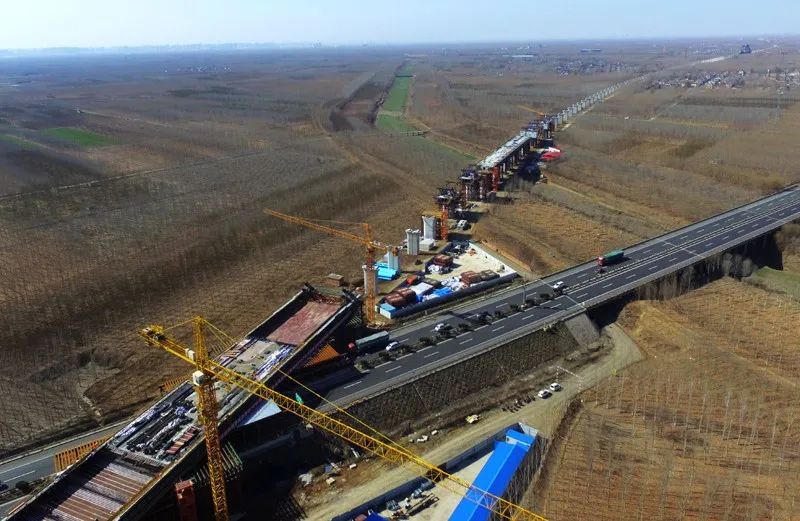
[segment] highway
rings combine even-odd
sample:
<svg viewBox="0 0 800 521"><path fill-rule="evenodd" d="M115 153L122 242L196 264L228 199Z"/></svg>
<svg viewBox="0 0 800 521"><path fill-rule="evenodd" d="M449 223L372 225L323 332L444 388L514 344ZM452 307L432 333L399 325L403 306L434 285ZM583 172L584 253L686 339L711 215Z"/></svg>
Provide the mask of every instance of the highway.
<svg viewBox="0 0 800 521"><path fill-rule="evenodd" d="M18 456L0 462L0 482L6 483L9 487L13 487L19 481L32 481L55 473L54 462L55 454L84 444L94 440L111 436L131 420L127 419L96 430L52 444L37 450Z"/></svg>
<svg viewBox="0 0 800 521"><path fill-rule="evenodd" d="M342 406L372 395L469 356L477 354L514 338L576 315L671 273L756 238L800 217L800 187L794 186L775 194L625 249L625 261L608 267L606 273L598 274L594 260L481 300L474 301L457 308L443 311L426 319L393 331L392 339L412 346L422 337L436 338L433 327L442 321L454 328L461 323L470 321L475 329L375 367L354 380L345 383L326 393L326 399ZM514 313L510 313L510 304L522 304L526 297L545 292L553 293L552 285L562 280L567 288L562 295L546 303ZM475 319L481 312L493 313L501 309L508 315L481 326Z"/></svg>

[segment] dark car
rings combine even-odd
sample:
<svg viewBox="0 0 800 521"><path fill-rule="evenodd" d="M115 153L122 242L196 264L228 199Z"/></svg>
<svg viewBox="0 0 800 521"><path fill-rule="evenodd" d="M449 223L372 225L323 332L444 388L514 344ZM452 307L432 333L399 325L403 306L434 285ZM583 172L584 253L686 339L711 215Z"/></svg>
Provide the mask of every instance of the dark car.
<svg viewBox="0 0 800 521"><path fill-rule="evenodd" d="M0 492L7 490L9 487L8 485L2 482L0 482Z"/></svg>

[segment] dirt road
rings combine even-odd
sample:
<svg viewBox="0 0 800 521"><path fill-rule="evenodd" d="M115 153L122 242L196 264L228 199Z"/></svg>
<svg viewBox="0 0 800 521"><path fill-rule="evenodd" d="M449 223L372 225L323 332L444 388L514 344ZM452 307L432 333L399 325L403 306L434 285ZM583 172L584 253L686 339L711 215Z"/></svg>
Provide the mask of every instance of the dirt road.
<svg viewBox="0 0 800 521"><path fill-rule="evenodd" d="M568 376L560 379L564 389L547 400L535 400L513 413L496 409L484 414L478 423L442 434L436 446L417 446L425 459L437 463L445 461L510 424L516 422L522 422L536 428L546 437L556 429L567 405L578 393L595 385L604 378L641 359L642 355L634 342L616 325L611 325L605 330L614 342L613 348L603 357L576 373L579 377ZM308 519L327 520L416 476L414 468L395 467L385 462L373 462L359 466L359 473L366 472L381 479L368 479L360 486L346 487L347 473L338 481L345 482L342 486L338 484L325 493L324 497L313 497L307 508Z"/></svg>

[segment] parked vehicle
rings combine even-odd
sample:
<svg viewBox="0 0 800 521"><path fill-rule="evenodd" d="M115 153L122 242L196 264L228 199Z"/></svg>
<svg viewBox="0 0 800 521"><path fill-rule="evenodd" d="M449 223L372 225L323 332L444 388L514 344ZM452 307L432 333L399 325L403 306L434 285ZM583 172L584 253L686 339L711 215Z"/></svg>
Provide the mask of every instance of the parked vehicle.
<svg viewBox="0 0 800 521"><path fill-rule="evenodd" d="M553 395L552 394L548 389L542 389L537 393L537 397L541 399L546 399Z"/></svg>
<svg viewBox="0 0 800 521"><path fill-rule="evenodd" d="M549 385L549 390L553 392L558 392L562 390L562 386L558 383L556 382L554 382Z"/></svg>
<svg viewBox="0 0 800 521"><path fill-rule="evenodd" d="M620 262L624 260L624 251L620 249L614 250L598 257L596 259L598 266L606 266Z"/></svg>

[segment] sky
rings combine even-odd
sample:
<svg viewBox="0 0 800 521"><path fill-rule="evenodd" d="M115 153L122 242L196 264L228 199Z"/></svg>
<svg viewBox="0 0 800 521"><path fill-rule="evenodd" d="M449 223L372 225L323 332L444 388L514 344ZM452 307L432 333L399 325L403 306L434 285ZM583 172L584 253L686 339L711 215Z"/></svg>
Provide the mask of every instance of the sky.
<svg viewBox="0 0 800 521"><path fill-rule="evenodd" d="M495 41L541 41L559 39L608 39L737 36L799 33L800 1L796 0L724 0L552 0L548 3L529 0L186 0L0 0L1 10L0 49L16 49L58 47L93 47L217 43L280 43L319 42L323 44L386 44Z"/></svg>

